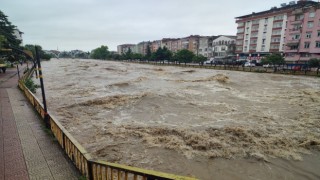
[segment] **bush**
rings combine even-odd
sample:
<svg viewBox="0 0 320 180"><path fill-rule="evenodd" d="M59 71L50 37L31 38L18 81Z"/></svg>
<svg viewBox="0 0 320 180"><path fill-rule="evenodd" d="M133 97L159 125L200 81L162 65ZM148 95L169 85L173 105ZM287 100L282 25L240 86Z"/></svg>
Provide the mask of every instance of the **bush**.
<svg viewBox="0 0 320 180"><path fill-rule="evenodd" d="M320 67L320 59L313 58L309 60L308 65L311 67Z"/></svg>
<svg viewBox="0 0 320 180"><path fill-rule="evenodd" d="M39 85L36 85L31 78L27 78L24 83L25 85L32 93L36 93L36 89L39 88Z"/></svg>

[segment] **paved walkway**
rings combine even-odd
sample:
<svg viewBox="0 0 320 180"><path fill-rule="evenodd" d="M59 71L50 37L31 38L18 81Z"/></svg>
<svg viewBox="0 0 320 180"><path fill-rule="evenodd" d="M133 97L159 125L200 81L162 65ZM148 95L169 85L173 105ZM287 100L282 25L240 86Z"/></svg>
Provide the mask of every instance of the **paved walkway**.
<svg viewBox="0 0 320 180"><path fill-rule="evenodd" d="M17 87L18 76L17 75L17 70L15 69L7 69L7 73L0 73L0 180L16 180L49 179L51 180L78 179L80 175L73 164L68 160L56 141L49 134L45 132L45 127L41 120L29 104L21 92Z"/></svg>

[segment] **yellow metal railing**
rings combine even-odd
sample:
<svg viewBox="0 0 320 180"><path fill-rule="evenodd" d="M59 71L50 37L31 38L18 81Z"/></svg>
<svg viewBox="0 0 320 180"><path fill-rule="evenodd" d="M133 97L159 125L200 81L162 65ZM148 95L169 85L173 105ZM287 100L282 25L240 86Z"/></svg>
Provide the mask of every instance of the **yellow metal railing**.
<svg viewBox="0 0 320 180"><path fill-rule="evenodd" d="M165 173L139 168L113 163L97 160L92 159L90 155L66 129L62 125L59 121L52 116L48 113L51 130L58 142L61 147L70 159L81 173L91 180L126 180L130 179L135 180L145 180L156 179L160 180L165 179L188 180L194 180L195 178L190 177L186 177ZM37 97L35 97L31 91L25 86L24 81L27 78L31 77L34 70L35 69L31 69L22 77L18 84L19 88L22 90L29 101L42 118L44 119L45 116L45 112L42 104Z"/></svg>

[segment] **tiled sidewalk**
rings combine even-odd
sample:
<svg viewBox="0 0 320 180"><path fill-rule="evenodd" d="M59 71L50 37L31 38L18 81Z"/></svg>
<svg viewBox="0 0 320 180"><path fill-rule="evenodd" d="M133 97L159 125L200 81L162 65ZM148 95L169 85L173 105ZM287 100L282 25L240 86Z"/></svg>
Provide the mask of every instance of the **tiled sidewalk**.
<svg viewBox="0 0 320 180"><path fill-rule="evenodd" d="M5 74L0 74L0 146L0 180L19 179L62 179L78 179L79 175L73 164L68 160L54 139L44 131L44 127L40 118L36 114L25 98L17 87L18 78L16 73L17 69L8 69Z"/></svg>

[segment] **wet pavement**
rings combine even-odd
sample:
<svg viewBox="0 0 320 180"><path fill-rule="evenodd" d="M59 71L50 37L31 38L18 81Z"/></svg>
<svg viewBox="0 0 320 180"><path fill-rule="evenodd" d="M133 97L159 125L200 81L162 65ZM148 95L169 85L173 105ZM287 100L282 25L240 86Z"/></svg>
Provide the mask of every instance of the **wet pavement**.
<svg viewBox="0 0 320 180"><path fill-rule="evenodd" d="M79 175L73 164L68 160L58 145L58 143L46 132L41 120L29 104L17 86L18 79L17 68L8 68L6 73L0 73L0 115L0 129L0 180L33 179L78 179ZM19 66L21 75L26 65Z"/></svg>

